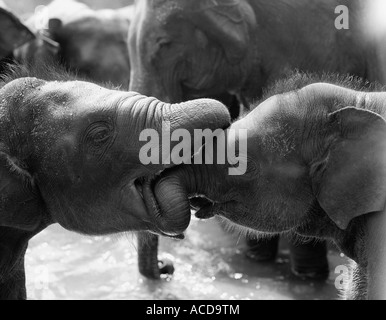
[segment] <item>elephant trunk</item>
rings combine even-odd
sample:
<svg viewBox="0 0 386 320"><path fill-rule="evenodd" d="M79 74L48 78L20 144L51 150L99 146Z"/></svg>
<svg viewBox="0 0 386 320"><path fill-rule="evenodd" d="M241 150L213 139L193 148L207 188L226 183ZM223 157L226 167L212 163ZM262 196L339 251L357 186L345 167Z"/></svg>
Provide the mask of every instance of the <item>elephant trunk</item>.
<svg viewBox="0 0 386 320"><path fill-rule="evenodd" d="M184 190L181 185L176 179L167 179L161 183L158 183L154 185L152 181L146 181L143 186L143 194L148 210L153 214L155 225L158 229L153 231L162 235L177 237L183 233L188 227L190 223L190 218L189 203L186 204L185 198L183 201L175 201L177 207L173 210L166 204L165 206L165 201L160 202L159 199L171 199L173 193L179 194L184 194ZM171 202L170 205L174 205Z"/></svg>
<svg viewBox="0 0 386 320"><path fill-rule="evenodd" d="M154 186L154 192L156 200L159 206L159 212L163 215L163 219L167 218L173 226L179 230L185 230L188 226L190 222L191 210L191 205L189 197L204 195L211 195L211 181L219 181L223 175L223 170L227 165L222 166L207 164L198 165L194 164L181 166L166 170L156 182ZM229 113L224 105L218 101L206 99L201 99L179 104L170 105L170 114L172 119L183 128L189 130L193 136L194 129L208 129L215 130L220 128L224 129L228 127L230 123ZM198 152L203 153L206 148L203 148ZM201 124L205 118L205 127ZM181 120L186 122L181 126ZM219 126L222 122L223 126Z"/></svg>
<svg viewBox="0 0 386 320"><path fill-rule="evenodd" d="M190 223L191 212L189 200L188 196L204 192L202 181L201 170L207 167L203 165L199 167L189 166L174 169L179 173L176 176L168 175L159 179L154 186L154 194L159 207L157 219L159 223L165 223L162 228L166 227L174 231L177 235L186 230ZM189 132L193 143L194 139L194 131L198 129L206 129L215 130L221 128L223 129L229 126L230 122L229 112L223 104L217 101L208 99L200 99L178 104L172 104L164 110L164 117L170 121L172 131L183 128ZM180 163L173 163L174 166Z"/></svg>
<svg viewBox="0 0 386 320"><path fill-rule="evenodd" d="M161 115L162 119L155 119L158 121L152 125L155 126L163 121L169 121L171 126L171 132L179 129L183 129L188 131L193 141L195 130L200 129L202 130L209 129L213 131L217 129L224 129L230 127L231 120L229 112L226 106L217 100L209 99L198 99L181 103L173 104L161 103ZM172 148L179 143L174 141L172 141Z"/></svg>
<svg viewBox="0 0 386 320"><path fill-rule="evenodd" d="M160 139L158 151L162 150L162 155L159 155L160 164L155 167L159 172L175 167L192 158L197 147L202 147L196 145L195 132L200 129L204 130L208 129L214 131L220 128L224 129L230 126L230 116L226 107L218 101L209 99L202 99L176 104L163 103L156 99L138 96L142 103L135 104L139 109L146 110L148 117L144 127L155 129L158 133ZM148 210L152 215L156 228L155 233L176 237L180 236L189 226L191 215L187 193L193 193L196 189L195 182L189 183L189 173L183 173L176 177L168 176L157 181L147 180L142 185L142 194ZM188 136L189 143L183 151L190 151L178 158L170 157L176 146L181 144L185 145L184 140L180 141L181 135L179 139L171 138L176 131L183 129L183 140ZM164 141L165 127L169 130L169 141ZM164 154L169 157L165 163Z"/></svg>
<svg viewBox="0 0 386 320"><path fill-rule="evenodd" d="M209 182L211 175L207 172L205 164L200 166L183 166L166 171L156 182L154 188L154 192L161 211L164 215L175 219L179 217L190 217L191 207L189 198L192 197L203 194L211 194L207 187L211 185ZM187 228L188 224L186 225L179 226L181 227Z"/></svg>

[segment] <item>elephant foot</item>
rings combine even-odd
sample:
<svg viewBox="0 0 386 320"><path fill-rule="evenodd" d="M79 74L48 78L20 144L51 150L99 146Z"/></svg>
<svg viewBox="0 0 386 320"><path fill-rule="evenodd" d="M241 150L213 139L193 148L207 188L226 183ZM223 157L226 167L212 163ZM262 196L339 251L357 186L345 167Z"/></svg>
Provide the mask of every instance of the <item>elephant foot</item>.
<svg viewBox="0 0 386 320"><path fill-rule="evenodd" d="M309 280L318 281L325 281L328 279L329 275L329 270L322 270L310 271L302 270L300 271L292 267L291 270L292 273L298 278L305 281Z"/></svg>
<svg viewBox="0 0 386 320"><path fill-rule="evenodd" d="M150 280L159 280L164 277L162 276L169 277L173 275L175 270L174 266L172 262L168 260L159 260L156 268L150 267L150 269L148 265L144 265L139 267L139 271L141 275Z"/></svg>
<svg viewBox="0 0 386 320"><path fill-rule="evenodd" d="M303 280L309 280L324 281L328 279L329 275L329 267L327 255L327 247L326 242L312 242L304 244L296 244L290 243L291 259L291 270L294 275L299 278Z"/></svg>
<svg viewBox="0 0 386 320"><path fill-rule="evenodd" d="M174 274L175 270L174 266L172 262L173 261L167 260L169 259L165 259L158 262L160 274L162 275L171 276Z"/></svg>
<svg viewBox="0 0 386 320"><path fill-rule="evenodd" d="M276 259L278 251L279 241L280 237L276 236L268 239L247 239L247 244L248 248L245 254L247 258L259 263L264 262L272 262Z"/></svg>

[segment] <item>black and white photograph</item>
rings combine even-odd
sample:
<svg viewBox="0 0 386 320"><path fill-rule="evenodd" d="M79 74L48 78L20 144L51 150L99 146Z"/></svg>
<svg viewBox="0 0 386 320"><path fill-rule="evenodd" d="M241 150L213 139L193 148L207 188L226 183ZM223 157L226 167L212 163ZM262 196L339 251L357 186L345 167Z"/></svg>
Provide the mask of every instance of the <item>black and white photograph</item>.
<svg viewBox="0 0 386 320"><path fill-rule="evenodd" d="M139 316L167 316L175 318L247 314L248 301L275 300L386 300L386 0L0 0L0 300L111 300L138 301L129 310Z"/></svg>

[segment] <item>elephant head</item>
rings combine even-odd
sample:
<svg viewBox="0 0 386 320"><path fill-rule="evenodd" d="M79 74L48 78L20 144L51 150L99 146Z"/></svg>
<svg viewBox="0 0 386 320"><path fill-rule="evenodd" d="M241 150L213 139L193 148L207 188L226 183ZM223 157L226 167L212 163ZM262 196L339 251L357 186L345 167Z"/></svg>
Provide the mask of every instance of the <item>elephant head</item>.
<svg viewBox="0 0 386 320"><path fill-rule="evenodd" d="M338 85L331 83L319 83L320 79L325 82L332 81L328 77L316 78L296 74L292 79L280 83L271 90L273 95L262 102L249 114L232 125L218 148L209 147L209 153L216 154L221 147L233 150L248 168L239 174L229 174L235 164L233 160L215 164L189 165L171 169L160 178L154 189L161 208L170 207L169 215L179 202L188 202L188 196L201 194L211 201L198 213L198 217L210 217L218 215L249 230L256 230L268 233L286 232L290 231L306 236L334 239L345 253L360 263L365 263L367 257L363 248L363 219L375 212L383 212L386 202L386 124L384 116L386 112L385 93L364 92L360 86L355 87L355 79L338 81ZM156 190L171 181L175 187L174 191L170 191L168 200L164 198L165 194ZM236 134L240 129L248 129L246 139Z"/></svg>
<svg viewBox="0 0 386 320"><path fill-rule="evenodd" d="M255 16L252 8L246 0L220 0L216 1L206 0L188 1L190 0L152 1L136 1L136 11L131 25L129 40L130 56L132 68L130 89L144 94L148 93L170 102L178 102L197 97L214 97L225 94L237 92L247 77L252 61L252 51L250 45L251 33L256 24Z"/></svg>
<svg viewBox="0 0 386 320"><path fill-rule="evenodd" d="M0 60L12 54L13 50L21 46L35 37L30 30L20 22L20 20L15 16L7 9L2 1L0 1Z"/></svg>
<svg viewBox="0 0 386 320"><path fill-rule="evenodd" d="M295 69L305 72L328 72L357 75L372 81L380 81L375 69L380 69L373 54L373 46L363 34L363 7L349 1L343 3L350 9L350 32L343 32L329 25L329 21L334 20L334 11L339 4L338 1L294 1L290 4L285 0L273 1L265 0L145 0L136 2L135 14L130 27L129 43L132 72L130 89L148 95L153 95L170 102L177 102L194 98L222 96L226 94L236 95L239 101L247 108L262 96L264 88L285 77Z"/></svg>
<svg viewBox="0 0 386 320"><path fill-rule="evenodd" d="M228 111L222 104L209 100L200 100L179 104L166 104L154 98L149 98L135 93L110 90L86 82L70 81L67 77L48 70L47 75L38 76L64 81L49 81L28 77L24 78L18 72L2 81L0 93L0 192L0 227L31 231L39 228L43 221L57 222L67 229L86 234L104 234L128 231L148 230L161 235L179 236L189 224L190 215L170 217L162 215L154 205L154 200L150 191L155 176L175 163L144 165L140 158L140 151L145 144L140 138L144 129L153 129L156 133L162 130L162 121L169 121L171 132L183 128L192 133L197 128L214 128L227 126L230 122ZM208 105L215 105L208 113ZM161 148L161 141L156 147ZM172 142L172 147L178 143Z"/></svg>
<svg viewBox="0 0 386 320"><path fill-rule="evenodd" d="M16 55L19 61L34 62L40 63L45 62L49 59L54 61L77 73L80 77L99 83L109 83L127 89L129 85L130 75L130 64L127 40L133 8L132 6L114 10L93 10L83 3L71 0L64 3L60 1L54 1L45 8L47 17L47 26L42 26L43 29L35 30L37 39L17 51ZM41 17L39 12L26 21L29 26L36 29L36 25Z"/></svg>

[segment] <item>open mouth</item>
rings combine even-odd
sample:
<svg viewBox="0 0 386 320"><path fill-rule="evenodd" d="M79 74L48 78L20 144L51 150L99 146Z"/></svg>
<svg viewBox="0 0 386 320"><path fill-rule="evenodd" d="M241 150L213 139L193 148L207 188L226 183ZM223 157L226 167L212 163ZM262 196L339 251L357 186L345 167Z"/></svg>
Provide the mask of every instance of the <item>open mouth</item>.
<svg viewBox="0 0 386 320"><path fill-rule="evenodd" d="M167 215L162 209L157 198L155 187L160 178L162 172L149 177L143 177L136 180L135 184L136 188L144 203L146 207L151 223L152 229L148 231L158 235L174 239L183 240L185 237L183 233L186 230L179 230L179 228L176 228L172 217L167 217ZM190 217L186 217L187 225L190 221Z"/></svg>

